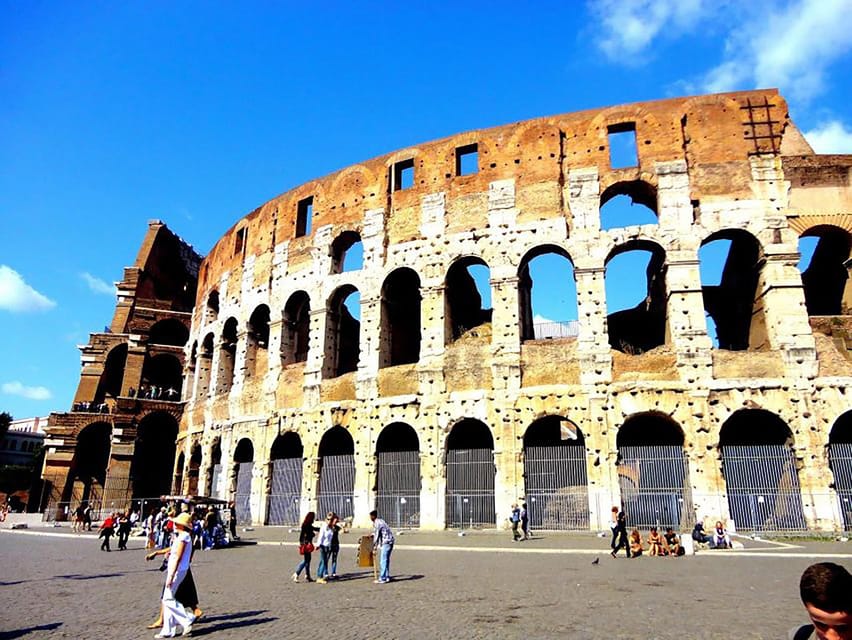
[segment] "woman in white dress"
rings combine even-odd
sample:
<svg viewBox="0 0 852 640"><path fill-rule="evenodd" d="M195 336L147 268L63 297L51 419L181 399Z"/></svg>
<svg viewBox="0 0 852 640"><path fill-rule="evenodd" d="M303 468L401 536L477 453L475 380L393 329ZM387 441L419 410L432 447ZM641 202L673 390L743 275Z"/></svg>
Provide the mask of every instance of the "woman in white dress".
<svg viewBox="0 0 852 640"><path fill-rule="evenodd" d="M156 634L154 638L166 638L175 637L178 625L183 629L181 635L188 635L191 631L195 617L192 612L187 610L175 597L175 593L189 570L192 552L192 545L190 533L192 526L191 516L187 513L182 513L176 517L171 518L175 531L168 558L165 586L162 599L163 609L163 625L160 633Z"/></svg>

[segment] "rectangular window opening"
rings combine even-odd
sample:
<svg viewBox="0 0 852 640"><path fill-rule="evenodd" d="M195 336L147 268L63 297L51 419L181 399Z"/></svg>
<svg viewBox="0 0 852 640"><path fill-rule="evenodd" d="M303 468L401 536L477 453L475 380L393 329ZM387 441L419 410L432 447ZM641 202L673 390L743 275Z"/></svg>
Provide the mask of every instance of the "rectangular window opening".
<svg viewBox="0 0 852 640"><path fill-rule="evenodd" d="M393 165L393 191L408 189L414 185L414 158L398 162Z"/></svg>
<svg viewBox="0 0 852 640"><path fill-rule="evenodd" d="M468 145L456 148L456 175L459 176L474 174L478 172L478 145L475 143Z"/></svg>
<svg viewBox="0 0 852 640"><path fill-rule="evenodd" d="M634 121L608 126L608 139L610 158L610 165L613 169L639 166L636 141L636 130Z"/></svg>
<svg viewBox="0 0 852 640"><path fill-rule="evenodd" d="M241 255L243 252L245 247L247 234L247 228L243 227L236 232L234 250L234 255Z"/></svg>
<svg viewBox="0 0 852 640"><path fill-rule="evenodd" d="M296 231L296 237L302 237L310 234L311 232L313 211L313 195L298 202L297 210Z"/></svg>

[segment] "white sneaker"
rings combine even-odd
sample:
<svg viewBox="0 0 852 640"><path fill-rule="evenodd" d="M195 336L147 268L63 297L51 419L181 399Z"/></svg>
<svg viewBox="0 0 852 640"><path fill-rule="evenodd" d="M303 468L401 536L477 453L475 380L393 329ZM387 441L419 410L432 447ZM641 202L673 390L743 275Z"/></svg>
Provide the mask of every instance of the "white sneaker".
<svg viewBox="0 0 852 640"><path fill-rule="evenodd" d="M292 580L297 583L299 582L299 578L298 574L294 573L292 576Z"/></svg>

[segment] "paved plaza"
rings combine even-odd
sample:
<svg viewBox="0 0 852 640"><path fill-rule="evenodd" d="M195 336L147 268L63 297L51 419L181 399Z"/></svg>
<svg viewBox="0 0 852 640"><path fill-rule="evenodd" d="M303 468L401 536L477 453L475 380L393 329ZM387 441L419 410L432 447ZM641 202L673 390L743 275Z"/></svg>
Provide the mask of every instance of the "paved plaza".
<svg viewBox="0 0 852 640"><path fill-rule="evenodd" d="M230 639L307 637L326 632L337 640L345 638L785 638L787 629L806 620L796 589L802 569L816 561L833 560L852 568L851 543L805 542L784 545L746 540L746 550L707 552L685 558L610 559L606 541L590 534L543 533L533 540L512 544L509 533L477 532L461 537L452 532L429 533L407 532L399 536L392 560L392 583L375 586L371 570L355 568L356 531L342 536L341 580L324 585L291 582L291 575L298 560L296 534L285 528L267 528L242 534L256 544L196 554L192 564L205 614L191 635ZM128 552L101 553L95 534L71 534L67 528L0 532L0 638L108 638L112 640L154 637L144 626L155 618L163 577L155 562L145 563L142 538L132 538Z"/></svg>

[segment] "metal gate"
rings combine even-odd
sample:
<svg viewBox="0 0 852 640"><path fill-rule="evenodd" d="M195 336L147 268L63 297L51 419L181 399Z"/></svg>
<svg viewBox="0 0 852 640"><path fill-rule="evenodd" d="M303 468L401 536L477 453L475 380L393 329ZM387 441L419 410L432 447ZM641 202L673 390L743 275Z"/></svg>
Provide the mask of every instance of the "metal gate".
<svg viewBox="0 0 852 640"><path fill-rule="evenodd" d="M248 524L252 523L251 505L251 492L252 474L254 462L244 462L237 465L237 482L234 500L236 512L237 522L241 524Z"/></svg>
<svg viewBox="0 0 852 640"><path fill-rule="evenodd" d="M446 523L448 527L480 526L494 527L496 522L494 485L496 470L491 449L452 449L447 451L446 472L447 476L446 495Z"/></svg>
<svg viewBox="0 0 852 640"><path fill-rule="evenodd" d="M683 447L675 445L619 446L618 477L622 503L628 518L628 526L649 528L653 526L661 527L687 528L693 526L694 514L688 480L688 463Z"/></svg>
<svg viewBox="0 0 852 640"><path fill-rule="evenodd" d="M722 447L723 471L727 487L729 512L738 529L753 531L802 531L806 529L797 472L791 449L785 445L757 445L751 446L731 445Z"/></svg>
<svg viewBox="0 0 852 640"><path fill-rule="evenodd" d="M268 498L267 525L292 525L299 524L302 477L303 477L303 458L286 458L272 460L272 471L271 490Z"/></svg>
<svg viewBox="0 0 852 640"><path fill-rule="evenodd" d="M829 459L845 530L852 530L852 443L836 443L829 446Z"/></svg>
<svg viewBox="0 0 852 640"><path fill-rule="evenodd" d="M420 456L418 451L399 451L397 452L381 452L377 454L377 486L376 507L381 517L396 528L411 527L419 527L420 519L420 491L421 487L420 466Z"/></svg>
<svg viewBox="0 0 852 640"><path fill-rule="evenodd" d="M324 520L326 512L333 511L342 519L354 515L354 507L353 502L355 471L354 454L322 456L321 463L318 503L318 520Z"/></svg>
<svg viewBox="0 0 852 640"><path fill-rule="evenodd" d="M211 497L223 499L224 492L222 486L222 464L215 464L213 467L211 477L211 485L209 489L209 493Z"/></svg>
<svg viewBox="0 0 852 640"><path fill-rule="evenodd" d="M561 446L529 446L524 449L524 470L526 494L531 527L538 529L565 530L589 530L589 498L585 447L581 445L565 445Z"/></svg>

